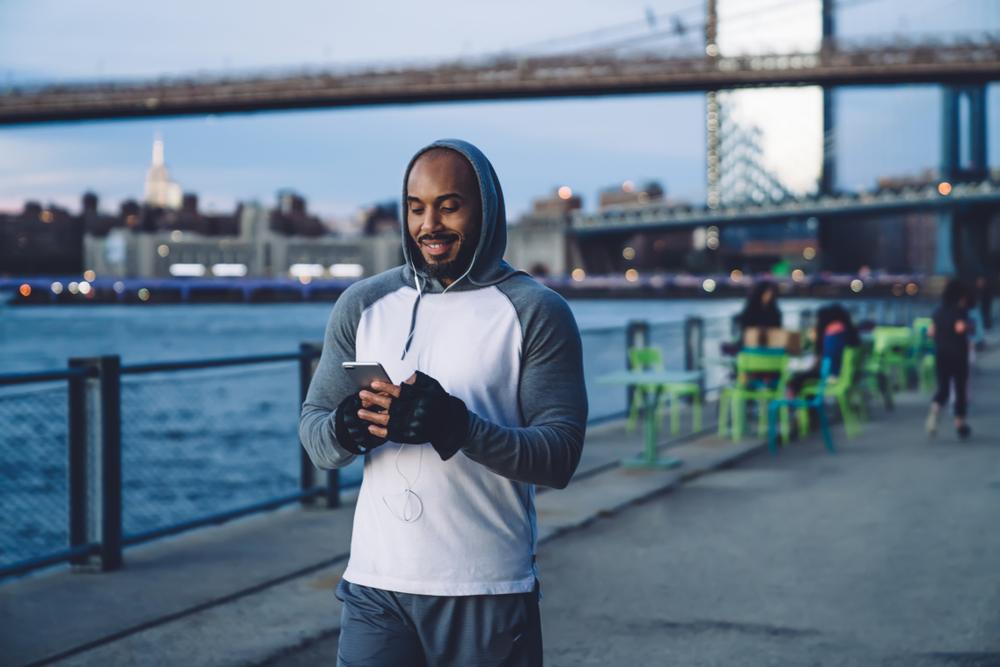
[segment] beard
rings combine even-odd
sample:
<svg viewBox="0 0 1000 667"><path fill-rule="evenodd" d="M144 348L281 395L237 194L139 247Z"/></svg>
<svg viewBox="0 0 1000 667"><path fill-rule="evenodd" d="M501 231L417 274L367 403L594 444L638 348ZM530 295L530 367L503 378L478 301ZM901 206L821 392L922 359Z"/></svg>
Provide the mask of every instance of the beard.
<svg viewBox="0 0 1000 667"><path fill-rule="evenodd" d="M475 252L475 245L466 237L461 237L459 249L454 259L446 261L436 261L428 262L424 257L420 247L420 243L415 242L414 266L428 277L439 281L443 280L454 281L461 277L469 268ZM421 240L429 238L425 236Z"/></svg>

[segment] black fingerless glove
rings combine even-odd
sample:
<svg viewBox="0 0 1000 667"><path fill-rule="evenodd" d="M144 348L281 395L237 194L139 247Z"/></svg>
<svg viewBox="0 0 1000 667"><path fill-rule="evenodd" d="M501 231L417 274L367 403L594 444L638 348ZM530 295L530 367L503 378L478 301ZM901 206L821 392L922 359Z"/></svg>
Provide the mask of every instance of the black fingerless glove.
<svg viewBox="0 0 1000 667"><path fill-rule="evenodd" d="M395 442L417 444L429 442L444 461L450 459L465 443L469 422L469 413L463 401L448 394L437 381L417 370L414 384L401 384L400 396L392 401L388 426L389 439Z"/></svg>
<svg viewBox="0 0 1000 667"><path fill-rule="evenodd" d="M335 434L340 445L345 449L357 455L362 455L385 443L386 439L374 436L367 430L370 423L357 416L357 412L363 407L359 395L355 393L346 397L337 408L335 415ZM378 411L377 405L369 410Z"/></svg>

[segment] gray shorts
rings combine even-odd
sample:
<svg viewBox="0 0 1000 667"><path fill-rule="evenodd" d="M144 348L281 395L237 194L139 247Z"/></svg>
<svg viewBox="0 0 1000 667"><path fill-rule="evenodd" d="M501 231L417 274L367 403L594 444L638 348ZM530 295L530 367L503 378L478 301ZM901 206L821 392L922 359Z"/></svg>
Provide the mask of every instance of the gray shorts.
<svg viewBox="0 0 1000 667"><path fill-rule="evenodd" d="M453 597L406 594L358 585L341 579L335 594L343 603L337 662L338 667L442 667L446 666L481 667L492 666L533 667L542 665L542 644L537 582L533 592L520 594L466 596Z"/></svg>

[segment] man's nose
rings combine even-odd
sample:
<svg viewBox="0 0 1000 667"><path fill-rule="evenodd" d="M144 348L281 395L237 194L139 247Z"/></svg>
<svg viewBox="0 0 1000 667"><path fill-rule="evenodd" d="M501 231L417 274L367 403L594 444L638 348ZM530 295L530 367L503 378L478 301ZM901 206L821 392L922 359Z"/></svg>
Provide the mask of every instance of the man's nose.
<svg viewBox="0 0 1000 667"><path fill-rule="evenodd" d="M428 210L422 220L419 230L421 235L433 233L439 231L444 228L439 215L438 212L432 210Z"/></svg>

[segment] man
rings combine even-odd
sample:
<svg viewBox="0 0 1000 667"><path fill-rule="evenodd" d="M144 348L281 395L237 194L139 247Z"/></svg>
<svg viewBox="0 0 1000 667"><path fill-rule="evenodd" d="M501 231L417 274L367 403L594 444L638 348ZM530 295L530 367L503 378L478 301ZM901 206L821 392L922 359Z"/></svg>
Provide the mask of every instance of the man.
<svg viewBox="0 0 1000 667"><path fill-rule="evenodd" d="M363 481L356 506L350 560L336 595L344 602L338 657L340 665L540 665L542 649L534 552L536 541L534 485L565 488L576 468L582 449L587 411L579 333L566 301L502 260L506 243L505 209L499 180L487 158L474 146L459 140L442 140L422 149L411 161L404 179L403 266L353 284L336 302L328 324L322 355L301 412L300 437L313 462L322 469L344 466L361 454L365 457ZM394 382L357 390L341 368L342 361L379 361Z"/></svg>

